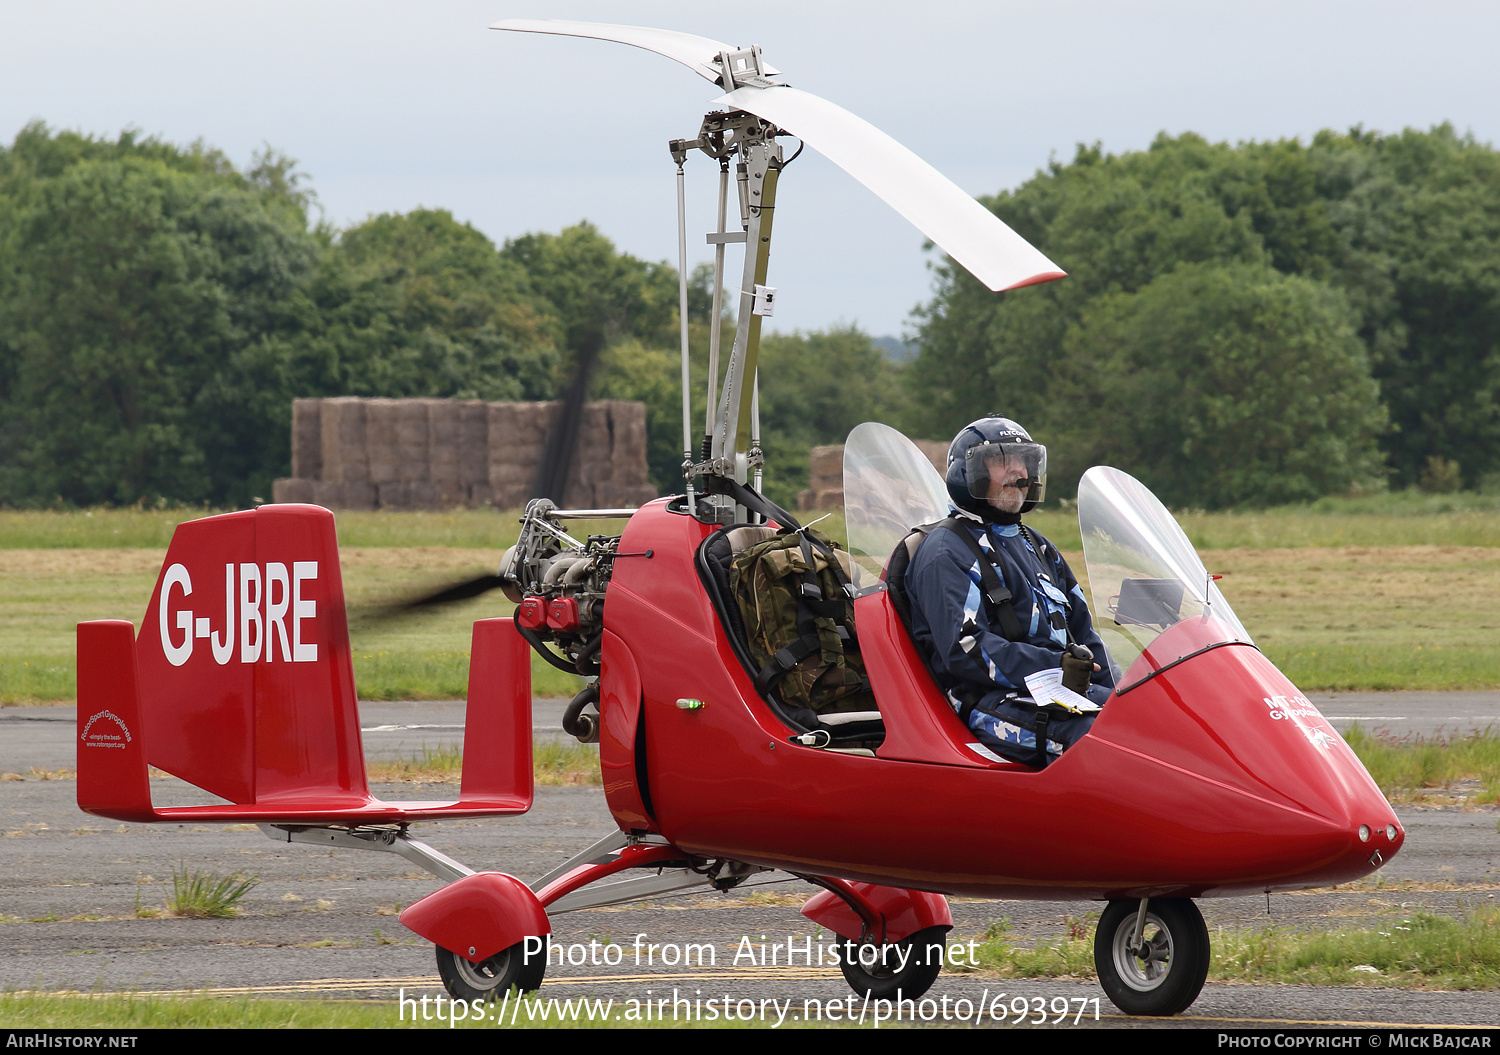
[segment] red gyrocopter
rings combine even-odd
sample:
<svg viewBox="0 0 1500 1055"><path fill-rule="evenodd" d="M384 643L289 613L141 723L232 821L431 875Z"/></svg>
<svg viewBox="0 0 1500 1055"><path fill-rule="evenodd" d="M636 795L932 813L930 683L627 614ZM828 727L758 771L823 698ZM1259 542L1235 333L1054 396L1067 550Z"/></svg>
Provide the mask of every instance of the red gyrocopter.
<svg viewBox="0 0 1500 1055"><path fill-rule="evenodd" d="M454 802L382 802L367 788L333 514L316 506L273 505L182 524L176 531L138 638L130 621L94 621L78 626L78 804L86 811L126 821L253 821L276 840L399 853L447 883L403 912L401 922L436 945L440 975L454 999L473 1000L542 984L551 915L699 887L730 889L762 870L782 870L823 888L802 911L845 941L839 966L859 994L918 997L936 981L951 917L944 895L1108 901L1095 936L1095 961L1108 998L1130 1014L1177 1014L1198 996L1209 966L1208 932L1193 899L1324 886L1369 875L1400 849L1405 833L1361 763L1313 706L1256 648L1170 514L1138 481L1110 467L1091 468L1079 485L1078 508L1095 617L1118 673L1116 690L1088 734L1044 770L1001 759L974 741L928 673L890 599L885 564L910 528L948 515L944 484L914 444L873 422L854 429L845 448L845 497L858 643L878 710L811 718L761 690L729 589L728 562L748 545L799 524L759 494L761 464L755 379L760 323L775 302L766 276L783 135L800 137L866 184L993 290L1012 289L1063 276L1055 265L915 155L847 111L784 84L758 51L662 30L514 19L494 28L599 38L643 47L682 62L724 90L693 139L669 143L678 170L680 273L687 274L682 166L692 150L720 162L715 291L723 287L725 245L746 245L737 326L724 370L712 333L706 423L697 443L689 419L686 326L683 330L685 493L633 510L566 510L533 500L495 581L518 603L515 616L474 624L460 797ZM605 797L619 830L530 883L500 872L475 872L410 836L422 820L524 814L533 803L530 649L588 681L565 715L567 731L599 745ZM226 801L192 808L153 806L146 767L154 765ZM629 517L621 536L570 535L570 522ZM738 229L726 227L731 166L738 191Z"/></svg>

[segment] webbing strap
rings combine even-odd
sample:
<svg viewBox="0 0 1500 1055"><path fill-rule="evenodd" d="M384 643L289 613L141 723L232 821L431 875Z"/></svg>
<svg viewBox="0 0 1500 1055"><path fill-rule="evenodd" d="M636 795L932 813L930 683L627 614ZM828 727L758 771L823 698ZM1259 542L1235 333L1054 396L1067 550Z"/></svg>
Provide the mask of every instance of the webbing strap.
<svg viewBox="0 0 1500 1055"><path fill-rule="evenodd" d="M1052 556L1055 552L1046 542L1024 525L1018 525L1021 532L1048 571L1056 571ZM1071 614L1072 610L1071 591L1078 583L1064 563L1062 581L1055 584L1063 595L1067 612ZM1071 628L1065 616L1061 613L1053 611L1050 617L1049 622L1052 629L1063 631L1070 645L1074 642ZM1061 562L1060 553L1057 560Z"/></svg>
<svg viewBox="0 0 1500 1055"><path fill-rule="evenodd" d="M801 524L794 516L750 487L727 477L710 476L705 480L707 493L723 493L731 496L741 505L769 520L773 520L784 528L799 529Z"/></svg>
<svg viewBox="0 0 1500 1055"><path fill-rule="evenodd" d="M1049 722L1049 714L1044 710L1037 710L1035 722L1035 733L1036 751L1035 764L1039 767L1044 767L1048 764L1047 749L1047 733Z"/></svg>
<svg viewBox="0 0 1500 1055"><path fill-rule="evenodd" d="M962 685L950 691L950 694L958 699L961 705L958 711L959 718L966 729L970 728L970 720L973 710L985 694L984 690L972 686Z"/></svg>
<svg viewBox="0 0 1500 1055"><path fill-rule="evenodd" d="M826 598L822 587L814 570L815 566L812 550L814 546L824 555L828 566L835 576L841 587L848 581L843 575L840 563L829 549L811 539L806 531L800 531L799 536L800 549L807 569L801 574L800 603L814 615L837 620L843 618L846 612L846 596ZM799 617L799 630L803 628Z"/></svg>
<svg viewBox="0 0 1500 1055"><path fill-rule="evenodd" d="M982 548L965 525L953 518L941 522L940 527L945 527L963 541L977 561L984 593L991 606L994 617L1004 637L1011 641L1021 641L1027 637L1015 611L1012 593L1005 585L996 568L997 555Z"/></svg>
<svg viewBox="0 0 1500 1055"><path fill-rule="evenodd" d="M756 675L756 685L761 692L765 692L801 662L820 650L821 642L817 633L811 633L803 636L776 652ZM838 637L846 650L851 639L848 629L842 625L837 628Z"/></svg>
<svg viewBox="0 0 1500 1055"><path fill-rule="evenodd" d="M1060 553L1044 539L1024 524L1019 524L1019 529L1047 568L1053 570L1060 564L1063 573L1061 582L1057 584L1066 595L1078 584L1076 579L1063 561Z"/></svg>

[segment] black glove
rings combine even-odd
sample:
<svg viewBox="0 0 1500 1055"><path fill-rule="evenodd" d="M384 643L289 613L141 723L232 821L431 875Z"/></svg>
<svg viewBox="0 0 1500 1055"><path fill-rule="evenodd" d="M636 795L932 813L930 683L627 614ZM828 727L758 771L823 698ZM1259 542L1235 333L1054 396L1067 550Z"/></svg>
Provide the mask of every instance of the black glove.
<svg viewBox="0 0 1500 1055"><path fill-rule="evenodd" d="M1090 684L1094 666L1092 653L1085 647L1075 643L1068 646L1061 657L1061 668L1063 672L1062 686L1074 692L1085 695Z"/></svg>

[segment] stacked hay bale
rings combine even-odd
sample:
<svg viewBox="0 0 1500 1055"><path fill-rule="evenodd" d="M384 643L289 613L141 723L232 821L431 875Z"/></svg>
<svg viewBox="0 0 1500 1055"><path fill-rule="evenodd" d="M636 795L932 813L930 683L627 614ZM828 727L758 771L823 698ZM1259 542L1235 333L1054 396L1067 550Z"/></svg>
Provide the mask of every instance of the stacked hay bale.
<svg viewBox="0 0 1500 1055"><path fill-rule="evenodd" d="M308 502L336 509L440 509L489 506L517 509L533 496L537 473L559 405L555 403L489 403L477 400L340 398L295 400L292 420L293 476L274 482L276 502ZM574 507L636 506L657 496L647 477L644 404L626 401L602 401L585 406L562 504Z"/></svg>

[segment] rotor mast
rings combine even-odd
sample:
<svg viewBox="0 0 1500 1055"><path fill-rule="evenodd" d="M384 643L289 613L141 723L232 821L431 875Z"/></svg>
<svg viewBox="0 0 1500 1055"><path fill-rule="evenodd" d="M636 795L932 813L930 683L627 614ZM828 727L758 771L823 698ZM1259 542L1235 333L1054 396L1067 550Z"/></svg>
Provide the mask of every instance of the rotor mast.
<svg viewBox="0 0 1500 1055"><path fill-rule="evenodd" d="M707 234L707 243L715 247L713 317L710 321L710 342L704 439L698 461L687 451L683 469L691 496L698 480L709 494L714 493L713 477L758 485L764 458L759 446L757 372L762 320L773 313L775 292L767 283L777 187L784 160L776 126L744 110L707 113L694 140L671 140L668 146L680 177L687 152L696 149L721 163L716 231ZM725 275L724 246L735 242L745 245L735 333L722 386L718 387L722 292ZM769 78L758 47L721 51L717 61L727 92L743 86L762 87L782 83ZM726 231L729 161L734 158L741 231ZM714 520L730 513L730 507L707 498L708 509L695 510L702 519ZM680 265L686 269L685 208L679 207ZM688 348L684 329L683 372L686 393ZM684 436L690 433L689 409L684 405Z"/></svg>
<svg viewBox="0 0 1500 1055"><path fill-rule="evenodd" d="M748 141L742 145L739 169L744 172L748 203L743 207L745 248L735 337L731 351L710 454L716 459L731 459L749 451L751 392L756 371L762 319L771 313L775 297L766 285L776 192L782 160L781 146L775 142L775 129L746 114L753 128ZM734 477L740 482L745 482L744 466L735 466Z"/></svg>

